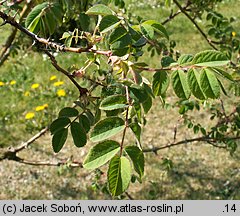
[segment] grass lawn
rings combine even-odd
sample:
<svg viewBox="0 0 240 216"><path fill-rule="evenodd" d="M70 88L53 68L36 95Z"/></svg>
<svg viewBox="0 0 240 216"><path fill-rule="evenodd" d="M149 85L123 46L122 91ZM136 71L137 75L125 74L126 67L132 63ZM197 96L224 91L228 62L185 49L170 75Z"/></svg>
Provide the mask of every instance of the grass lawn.
<svg viewBox="0 0 240 216"><path fill-rule="evenodd" d="M131 184L128 192L136 199L240 199L240 153L239 149L233 157L226 150L218 149L203 143L194 143L159 151L157 155L150 153L146 154L146 172L142 183ZM77 94L74 88L66 78L53 69L50 62L44 55L34 52L25 53L22 49L7 61L0 69L0 81L5 83L0 89L0 148L18 145L25 141L54 120L59 110L65 106L71 106L73 101L77 99ZM99 174L95 171L90 172L79 168L72 169L65 167L44 167L25 165L11 161L0 161L0 199L111 199L108 195L96 189L96 181L100 188L105 188L106 174L102 175L100 180L96 180ZM177 108L169 110L163 109L160 101L156 100L152 109L147 117L148 124L143 130L142 143L143 147L161 146L173 141L173 131L180 118ZM184 15L180 14L171 22L166 25L172 40L177 41L177 49L182 53L194 53L210 47ZM28 148L20 153L23 157L35 160L65 159L72 157L77 160L82 161L92 143L88 143L83 149L75 149L70 138L67 144L59 154L54 154L51 145L51 135L47 133ZM146 19L165 20L168 15L166 9L157 6L154 2L128 0L128 2L138 2L131 11L134 16L140 15ZM238 0L229 0L219 4L219 10L228 17L234 16L237 20L235 24L239 26L240 18L239 10L240 4ZM85 61L76 54L58 54L56 58L66 69L73 64L80 66ZM206 121L211 113L203 109L199 112L189 112L190 116L210 127L212 123ZM184 127L178 127L177 140L193 137L192 130L188 130ZM0 44L3 44L10 31L8 26L0 27ZM172 169L168 172L162 164L164 159L171 159L173 163ZM225 98L227 106L239 102L239 98ZM151 61L152 66L159 66L159 60L156 55ZM169 94L167 103L172 104L176 101L175 96ZM126 143L135 142L129 133ZM34 119L26 119L28 113L33 113ZM141 58L147 61L151 56L147 54ZM45 106L42 110L36 112L38 106Z"/></svg>

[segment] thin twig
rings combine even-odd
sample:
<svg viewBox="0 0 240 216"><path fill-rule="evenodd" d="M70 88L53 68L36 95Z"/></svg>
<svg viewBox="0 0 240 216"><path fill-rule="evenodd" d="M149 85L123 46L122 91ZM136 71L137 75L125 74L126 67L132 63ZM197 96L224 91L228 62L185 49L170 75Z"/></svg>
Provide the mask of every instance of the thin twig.
<svg viewBox="0 0 240 216"><path fill-rule="evenodd" d="M29 165L38 166L58 166L67 165L68 167L77 168L81 168L83 167L81 162L77 162L77 161L70 162L65 160L66 161L36 161L24 160L26 159L19 158L17 161L17 162Z"/></svg>
<svg viewBox="0 0 240 216"><path fill-rule="evenodd" d="M129 107L129 105L126 109L125 125L125 127L123 131L122 139L120 147L120 156L122 155L124 142L125 137L126 133L126 131L129 125L128 120ZM126 92L126 96L128 104L130 104L130 99L128 86L125 86Z"/></svg>
<svg viewBox="0 0 240 216"><path fill-rule="evenodd" d="M134 200L134 198L127 192L125 192L125 194L128 198L130 200Z"/></svg>
<svg viewBox="0 0 240 216"><path fill-rule="evenodd" d="M173 1L185 16L193 23L200 33L211 47L216 50L218 50L214 45L212 42L207 36L196 22L186 11L187 10L184 10L180 3L176 0L173 0Z"/></svg>
<svg viewBox="0 0 240 216"><path fill-rule="evenodd" d="M181 141L174 143L168 144L164 146L156 147L145 149L143 149L144 154L145 153L149 153L151 152L156 153L160 150L166 149L185 144L197 142L204 142L203 144L211 145L212 146L222 149L226 149L227 147L226 145L222 146L223 145L217 145L216 142L222 142L228 140L240 140L240 136L232 137L216 138L211 138L207 136L203 136L201 137L197 137L197 138L181 140Z"/></svg>
<svg viewBox="0 0 240 216"><path fill-rule="evenodd" d="M90 52L99 54L107 56L111 56L112 52L108 50L107 51L97 50L93 49L93 47L94 46L90 45L87 47L67 47L63 44L58 44L54 42L48 40L44 38L39 37L35 34L31 32L22 26L17 22L12 18L14 17L9 16L5 13L1 11L0 12L0 17L7 23L15 27L27 35L34 40L34 41L43 45L45 45L51 48L61 52L70 52L77 53Z"/></svg>
<svg viewBox="0 0 240 216"><path fill-rule="evenodd" d="M38 133L32 137L27 141L23 143L19 146L14 148L13 150L16 154L17 153L23 150L24 149L25 149L31 144L38 139L44 135L49 129L50 128L46 127L43 129Z"/></svg>
<svg viewBox="0 0 240 216"><path fill-rule="evenodd" d="M52 64L55 68L57 70L62 73L70 79L73 84L77 87L80 93L80 95L84 95L89 91L85 88L81 87L78 83L74 78L74 76L60 66L58 64L55 58L49 51L45 50L44 51L49 57L52 63Z"/></svg>
<svg viewBox="0 0 240 216"><path fill-rule="evenodd" d="M1 51L0 58L0 67L6 61L10 54L11 48L12 45L16 37L17 33L17 28L14 28L11 33L7 39L5 43L2 47L3 47ZM33 1L31 0L29 0L24 6L20 14L19 23L23 22L22 21L26 16L32 5Z"/></svg>
<svg viewBox="0 0 240 216"><path fill-rule="evenodd" d="M207 142L210 141L211 139L204 136L205 137L200 137L196 138L183 140L178 142L169 144L164 146L159 147L155 147L147 149L143 149L143 152L146 153L152 152L155 153L159 151L160 150L161 150L177 146L189 143L200 142L206 142L205 144L215 145L214 146L214 147L223 148L224 148L225 150L226 146L222 146L216 145L212 143Z"/></svg>
<svg viewBox="0 0 240 216"><path fill-rule="evenodd" d="M166 24L173 19L182 12L181 11L181 10L176 11L178 12L172 13L171 13L167 19L160 24L164 25Z"/></svg>
<svg viewBox="0 0 240 216"><path fill-rule="evenodd" d="M172 10L171 13L168 18L164 21L163 20L162 25L165 25L166 24L173 19L183 11L179 10L176 12L174 14ZM192 4L190 1L187 1L186 5L183 7L181 8L185 11L187 11L188 7Z"/></svg>
<svg viewBox="0 0 240 216"><path fill-rule="evenodd" d="M228 117L226 113L226 112L223 100L221 98L220 100L221 106L224 117L227 119Z"/></svg>

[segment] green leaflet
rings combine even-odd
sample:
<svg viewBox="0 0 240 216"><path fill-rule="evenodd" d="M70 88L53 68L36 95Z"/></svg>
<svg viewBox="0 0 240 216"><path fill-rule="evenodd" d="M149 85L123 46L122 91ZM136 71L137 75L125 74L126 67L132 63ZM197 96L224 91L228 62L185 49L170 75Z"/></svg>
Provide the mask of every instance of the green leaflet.
<svg viewBox="0 0 240 216"><path fill-rule="evenodd" d="M171 77L172 79L172 83L175 94L180 98L187 99L190 97L191 93L187 80L187 77L183 70L177 70L173 72Z"/></svg>
<svg viewBox="0 0 240 216"><path fill-rule="evenodd" d="M188 71L188 83L192 93L195 97L201 100L204 100L205 98L204 94L201 88L200 82L200 78L199 78L200 76L199 71L198 71L195 69L191 69L189 70Z"/></svg>
<svg viewBox="0 0 240 216"><path fill-rule="evenodd" d="M143 26L147 26L147 29L148 27L149 31L151 31L151 32L150 34L152 35L152 31L152 30L150 30L150 29L148 26L150 26L151 26L154 32L155 32L163 37L167 38L168 40L169 38L169 36L164 26L158 22L154 20L148 20L141 24Z"/></svg>
<svg viewBox="0 0 240 216"><path fill-rule="evenodd" d="M113 44L115 42L119 40L128 33L126 29L124 27L120 26L121 27L118 27L115 29L114 30L110 35L109 38L109 44Z"/></svg>
<svg viewBox="0 0 240 216"><path fill-rule="evenodd" d="M165 94L165 92L166 92L169 85L170 81L169 77L166 71L159 71L161 72L156 72L153 77L152 87L154 95L157 96L159 96Z"/></svg>
<svg viewBox="0 0 240 216"><path fill-rule="evenodd" d="M115 156L115 157L111 159L109 166L108 173L108 183L109 189L112 195L115 196L121 195L128 187L131 179L131 165L129 161L126 157L122 156L121 157L117 156Z"/></svg>
<svg viewBox="0 0 240 216"><path fill-rule="evenodd" d="M39 14L31 23L28 27L29 31L35 33L37 33L39 30L40 26L40 22L41 14Z"/></svg>
<svg viewBox="0 0 240 216"><path fill-rule="evenodd" d="M148 84L144 83L143 82L143 86L145 90L148 94L150 97L155 98L155 96L152 89ZM144 77L143 76L143 78L144 78Z"/></svg>
<svg viewBox="0 0 240 216"><path fill-rule="evenodd" d="M95 169L103 165L108 161L114 157L120 149L120 145L118 142L111 140L106 140L108 141L104 141L92 147L89 152L85 159L83 164L84 168L89 169Z"/></svg>
<svg viewBox="0 0 240 216"><path fill-rule="evenodd" d="M201 87L204 93L207 98L210 98L214 99L219 98L220 94L220 86L218 81L215 75L211 70L207 69L204 69L201 71L200 80Z"/></svg>
<svg viewBox="0 0 240 216"><path fill-rule="evenodd" d="M93 126L95 123L95 118L93 114L90 110L86 110L88 111L85 111L84 116L85 114L88 119L91 126Z"/></svg>
<svg viewBox="0 0 240 216"><path fill-rule="evenodd" d="M84 114L83 114L79 116L79 122L82 127L86 132L86 133L89 132L91 125L89 118Z"/></svg>
<svg viewBox="0 0 240 216"><path fill-rule="evenodd" d="M119 56L123 56L127 54L129 52L131 44L132 44L132 40L130 34L126 33L128 34L126 34L122 36L117 40L115 39L113 43L111 44L111 48L113 52L113 55Z"/></svg>
<svg viewBox="0 0 240 216"><path fill-rule="evenodd" d="M99 28L99 29L101 33L105 33L112 30L117 27L120 23L119 19L116 16L112 15L108 15L104 17L103 17L100 23Z"/></svg>
<svg viewBox="0 0 240 216"><path fill-rule="evenodd" d="M228 80L233 82L234 80L232 76L227 72L219 68L218 68L212 67L214 68L208 68L217 74L221 76L226 79L228 79Z"/></svg>
<svg viewBox="0 0 240 216"><path fill-rule="evenodd" d="M146 93L146 89L142 86L138 86L140 85L133 84L133 86L132 84L130 88L129 86L130 95L141 103L145 102L148 98L149 97L147 91Z"/></svg>
<svg viewBox="0 0 240 216"><path fill-rule="evenodd" d="M80 25L82 30L85 31L89 31L90 21L90 17L84 13L80 13L79 18Z"/></svg>
<svg viewBox="0 0 240 216"><path fill-rule="evenodd" d="M117 134L122 131L125 127L125 123L124 120L118 117L110 117L102 120L97 123L91 132L90 136L90 140L94 142L96 142L104 140Z"/></svg>
<svg viewBox="0 0 240 216"><path fill-rule="evenodd" d="M77 122L73 122L71 125L71 132L74 143L76 147L83 147L87 142L87 136L85 131L81 125L81 124Z"/></svg>
<svg viewBox="0 0 240 216"><path fill-rule="evenodd" d="M144 155L142 151L136 146L127 146L125 149L125 150L131 159L133 163L135 171L139 174L140 180L144 174Z"/></svg>
<svg viewBox="0 0 240 216"><path fill-rule="evenodd" d="M49 32L51 36L54 32L56 27L56 20L52 17L55 17L53 13L49 12L50 13L46 13L44 17L43 15L43 24L44 22L46 26L49 31Z"/></svg>
<svg viewBox="0 0 240 216"><path fill-rule="evenodd" d="M226 55L221 52L213 50L207 50L209 51L204 51L196 54L193 59L191 63L197 66L206 67L212 67L223 66L229 63L230 62Z"/></svg>
<svg viewBox="0 0 240 216"><path fill-rule="evenodd" d="M177 64L173 58L169 56L163 56L161 59L161 63L162 67L168 67L172 65L172 64L176 64L177 66Z"/></svg>
<svg viewBox="0 0 240 216"><path fill-rule="evenodd" d="M108 97L104 99L103 99L100 105L100 109L103 110L112 110L119 109L127 107L127 103L126 96L120 95L113 95Z"/></svg>
<svg viewBox="0 0 240 216"><path fill-rule="evenodd" d="M47 7L49 3L47 2L43 2L45 3L39 4L32 9L32 10L27 17L25 23L25 25L27 28L31 28L30 27L34 21L39 15L42 11L43 10Z"/></svg>
<svg viewBox="0 0 240 216"><path fill-rule="evenodd" d="M131 129L135 135L138 141L140 142L141 134L141 126L136 122L134 123L132 123L129 125Z"/></svg>
<svg viewBox="0 0 240 216"><path fill-rule="evenodd" d="M154 30L152 26L148 24L144 23L142 23L140 27L141 31L143 34L143 35L147 37L148 39L153 40L154 36Z"/></svg>
<svg viewBox="0 0 240 216"><path fill-rule="evenodd" d="M165 5L168 7L172 6L171 5L171 0L165 0Z"/></svg>
<svg viewBox="0 0 240 216"><path fill-rule="evenodd" d="M114 14L113 13L113 11L109 8L106 6L102 4L97 4L90 8L89 9L86 13L88 15L100 15L105 16Z"/></svg>
<svg viewBox="0 0 240 216"><path fill-rule="evenodd" d="M152 99L149 95L147 99L148 100L145 100L142 104L143 109L146 114L149 112L152 106Z"/></svg>
<svg viewBox="0 0 240 216"><path fill-rule="evenodd" d="M189 63L193 60L193 56L189 54L184 54L186 55L181 55L178 60L179 61L177 61L179 65L184 65Z"/></svg>
<svg viewBox="0 0 240 216"><path fill-rule="evenodd" d="M62 109L59 113L59 117L74 117L78 115L79 113L77 109L70 107L66 107Z"/></svg>
<svg viewBox="0 0 240 216"><path fill-rule="evenodd" d="M228 96L227 92L224 86L220 80L218 78L219 85L221 89L225 96Z"/></svg>
<svg viewBox="0 0 240 216"><path fill-rule="evenodd" d="M131 36L129 34L125 34L125 35L119 38L118 40L111 44L111 48L114 50L123 49L129 47L131 44Z"/></svg>
<svg viewBox="0 0 240 216"><path fill-rule="evenodd" d="M60 4L56 3L45 2L43 3L38 5L34 7L27 17L25 22L25 26L29 29L29 31L36 33L39 31L44 34L50 33L48 34L52 35L55 31L59 24L60 26L63 16L63 11Z"/></svg>
<svg viewBox="0 0 240 216"><path fill-rule="evenodd" d="M63 128L59 130L53 135L52 142L52 146L55 153L58 153L62 148L66 141L68 134L68 130L67 128Z"/></svg>
<svg viewBox="0 0 240 216"><path fill-rule="evenodd" d="M53 134L57 132L58 130L62 129L67 126L67 125L71 123L70 119L65 117L61 117L57 119L52 122L50 126L50 130L51 134Z"/></svg>

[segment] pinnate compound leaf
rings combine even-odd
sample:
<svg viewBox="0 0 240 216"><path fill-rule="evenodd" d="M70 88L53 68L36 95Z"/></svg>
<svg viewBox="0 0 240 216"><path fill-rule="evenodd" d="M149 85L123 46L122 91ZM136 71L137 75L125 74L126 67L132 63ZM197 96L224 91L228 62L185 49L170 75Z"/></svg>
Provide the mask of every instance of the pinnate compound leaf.
<svg viewBox="0 0 240 216"><path fill-rule="evenodd" d="M165 92L166 92L169 85L170 81L169 77L166 71L159 71L161 72L156 72L153 77L152 87L154 95L157 96L159 96L165 94Z"/></svg>
<svg viewBox="0 0 240 216"><path fill-rule="evenodd" d="M71 132L74 143L76 147L83 147L87 142L87 138L85 130L82 128L81 124L77 122L73 122L71 125Z"/></svg>
<svg viewBox="0 0 240 216"><path fill-rule="evenodd" d="M127 146L125 149L127 153L131 159L132 160L135 171L139 174L140 180L144 174L144 155L142 151L136 146Z"/></svg>
<svg viewBox="0 0 240 216"><path fill-rule="evenodd" d="M124 120L118 117L110 117L102 120L97 123L91 132L90 136L90 140L94 142L96 142L104 140L109 138L117 134L122 131L125 127L125 123Z"/></svg>
<svg viewBox="0 0 240 216"><path fill-rule="evenodd" d="M118 142L111 140L106 140L92 147L89 152L84 161L83 166L84 168L89 169L95 169L103 165L114 157L120 149L120 145Z"/></svg>
<svg viewBox="0 0 240 216"><path fill-rule="evenodd" d="M63 117L61 117L57 119L52 122L50 126L50 130L51 134L53 134L57 132L58 130L62 129L67 126L71 122L69 118Z"/></svg>
<svg viewBox="0 0 240 216"><path fill-rule="evenodd" d="M221 52L213 50L208 50L196 54L193 59L192 64L197 65L195 66L208 67L214 67L227 65L229 62L229 60L225 54Z"/></svg>
<svg viewBox="0 0 240 216"><path fill-rule="evenodd" d="M112 15L108 15L104 17L103 17L100 23L99 28L99 29L101 33L105 33L112 30L117 27L120 23L118 18L116 16Z"/></svg>
<svg viewBox="0 0 240 216"><path fill-rule="evenodd" d="M95 5L90 8L89 9L86 13L88 15L100 15L105 16L114 14L113 13L113 11L108 7L102 4L98 4L96 5Z"/></svg>
<svg viewBox="0 0 240 216"><path fill-rule="evenodd" d="M114 110L124 108L128 105L125 103L127 103L126 96L120 95L113 95L108 97L104 99L103 99L100 105L100 109L105 110Z"/></svg>
<svg viewBox="0 0 240 216"><path fill-rule="evenodd" d="M201 87L204 93L207 98L211 98L214 99L219 98L220 94L220 86L218 80L215 75L211 70L207 69L203 69L201 72L200 77L200 81Z"/></svg>
<svg viewBox="0 0 240 216"><path fill-rule="evenodd" d="M120 156L116 156L112 158L109 165L108 174L108 183L109 189L112 195L115 196L121 195L122 193L126 191L128 187L131 180L131 166L130 162L127 158L123 156L119 157Z"/></svg>
<svg viewBox="0 0 240 216"><path fill-rule="evenodd" d="M199 72L195 69L190 69L188 72L188 83L192 93L195 97L201 100L204 100L205 98L204 94L201 88L200 81L200 76Z"/></svg>
<svg viewBox="0 0 240 216"><path fill-rule="evenodd" d="M67 128L63 128L59 130L53 135L52 142L52 146L55 153L57 153L61 150L67 139L68 134L68 130Z"/></svg>
<svg viewBox="0 0 240 216"><path fill-rule="evenodd" d="M74 117L78 115L79 113L77 109L70 107L66 107L62 109L59 113L59 117Z"/></svg>
<svg viewBox="0 0 240 216"><path fill-rule="evenodd" d="M183 70L177 70L172 73L172 83L175 94L180 98L187 99L190 97L191 92L187 81L187 77Z"/></svg>

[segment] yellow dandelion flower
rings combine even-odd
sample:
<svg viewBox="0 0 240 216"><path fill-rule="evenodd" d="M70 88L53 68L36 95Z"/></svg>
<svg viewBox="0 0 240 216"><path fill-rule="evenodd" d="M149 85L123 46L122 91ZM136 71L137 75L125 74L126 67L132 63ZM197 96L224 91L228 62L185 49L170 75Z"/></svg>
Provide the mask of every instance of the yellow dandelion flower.
<svg viewBox="0 0 240 216"><path fill-rule="evenodd" d="M45 109L45 107L43 106L38 106L34 109L37 111L41 111Z"/></svg>
<svg viewBox="0 0 240 216"><path fill-rule="evenodd" d="M40 85L37 83L35 83L31 85L31 89L37 89Z"/></svg>
<svg viewBox="0 0 240 216"><path fill-rule="evenodd" d="M235 37L236 36L236 32L232 32L232 36Z"/></svg>
<svg viewBox="0 0 240 216"><path fill-rule="evenodd" d="M44 104L43 106L45 109L48 108L48 104Z"/></svg>
<svg viewBox="0 0 240 216"><path fill-rule="evenodd" d="M54 75L52 76L51 76L49 80L52 81L58 78Z"/></svg>
<svg viewBox="0 0 240 216"><path fill-rule="evenodd" d="M10 83L10 85L15 85L16 83L15 79L14 81L13 79Z"/></svg>
<svg viewBox="0 0 240 216"><path fill-rule="evenodd" d="M29 95L30 97L30 92L28 91L27 90L24 94L24 96L28 97Z"/></svg>
<svg viewBox="0 0 240 216"><path fill-rule="evenodd" d="M63 89L61 89L57 91L57 95L60 97L64 97L66 94L65 90Z"/></svg>
<svg viewBox="0 0 240 216"><path fill-rule="evenodd" d="M25 119L29 120L30 119L34 118L35 114L33 112L29 112L25 115Z"/></svg>
<svg viewBox="0 0 240 216"><path fill-rule="evenodd" d="M60 86L64 84L64 82L62 81L57 81L59 82L54 82L53 85L57 87L58 86Z"/></svg>
<svg viewBox="0 0 240 216"><path fill-rule="evenodd" d="M0 87L5 85L5 83L0 81Z"/></svg>

